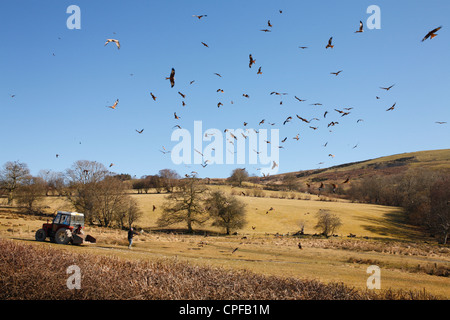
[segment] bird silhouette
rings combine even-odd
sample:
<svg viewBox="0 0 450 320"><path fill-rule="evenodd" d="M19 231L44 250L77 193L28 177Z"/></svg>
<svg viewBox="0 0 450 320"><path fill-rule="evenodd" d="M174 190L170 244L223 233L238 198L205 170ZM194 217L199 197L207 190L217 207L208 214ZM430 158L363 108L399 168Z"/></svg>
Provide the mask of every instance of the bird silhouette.
<svg viewBox="0 0 450 320"><path fill-rule="evenodd" d="M326 49L330 48L334 48L334 45L332 45L332 41L333 37L330 37L330 38L326 47Z"/></svg>
<svg viewBox="0 0 450 320"><path fill-rule="evenodd" d="M207 17L207 15L193 15L193 17L195 17L199 19L199 20L203 18L203 17Z"/></svg>
<svg viewBox="0 0 450 320"><path fill-rule="evenodd" d="M116 109L116 108L118 104L119 100L118 98L112 106L107 106L107 107L112 109Z"/></svg>
<svg viewBox="0 0 450 320"><path fill-rule="evenodd" d="M364 31L364 26L362 21L360 21L360 26L358 30L354 32L357 33L363 33Z"/></svg>
<svg viewBox="0 0 450 320"><path fill-rule="evenodd" d="M174 87L175 83L175 70L173 67L171 70L170 76L165 78L167 79L165 80L170 80L171 87Z"/></svg>
<svg viewBox="0 0 450 320"><path fill-rule="evenodd" d="M428 39L428 38L432 39L437 36L436 32L440 30L443 27L441 26L439 27L438 27L427 33L423 39L422 38L422 42Z"/></svg>
<svg viewBox="0 0 450 320"><path fill-rule="evenodd" d="M120 42L116 39L107 39L104 45L105 47L108 43L113 42L114 42L119 50L120 48Z"/></svg>
<svg viewBox="0 0 450 320"><path fill-rule="evenodd" d="M255 64L256 60L253 59L252 54L249 54L249 68L253 67L252 66L252 64Z"/></svg>

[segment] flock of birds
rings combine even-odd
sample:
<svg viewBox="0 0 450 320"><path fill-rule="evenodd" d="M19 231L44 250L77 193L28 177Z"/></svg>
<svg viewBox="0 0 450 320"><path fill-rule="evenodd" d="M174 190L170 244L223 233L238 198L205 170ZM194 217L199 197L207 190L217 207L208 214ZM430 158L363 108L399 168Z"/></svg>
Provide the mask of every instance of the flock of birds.
<svg viewBox="0 0 450 320"><path fill-rule="evenodd" d="M314 123L322 120L316 117L309 119L296 113L295 118L308 125L311 130L316 130L320 127ZM333 111L325 110L321 118L327 122L327 129L331 132L330 128L339 125L339 121L333 120L327 121L327 116ZM430 31L423 37L422 42L436 37L438 32L443 27L441 26ZM175 73L175 69L172 68L169 75L164 79L169 80L170 88L174 88L176 84ZM353 108L333 109L341 118L351 114ZM103 46L114 44L118 50L122 49L119 39L108 38ZM256 60L250 52L248 59L248 67L251 68L256 65ZM268 19L266 28L259 30L263 32L271 32L273 26L272 21ZM331 50L334 48L333 37L330 37L324 48ZM364 32L364 24L360 20L359 28L354 32L360 34ZM285 96L289 93L273 91L269 94L281 97ZM117 109L119 102L118 97L113 104L106 107L113 110ZM294 120L294 115L286 117L282 124L285 125ZM230 132L231 136L228 142L233 145L235 141L239 138ZM381 90L390 91L395 85L395 84L385 87L380 87ZM260 126L266 123L273 126L274 124L263 119L257 124ZM338 77L344 70L330 72L331 75ZM193 17L199 20L206 18L206 14L201 15L193 15ZM396 101L393 105L386 109L386 111L393 111L397 105ZM280 149L284 148L283 144L289 139L285 136L281 141ZM149 92L153 101L157 101L157 97L154 92ZM295 96L294 97L300 104L308 101ZM299 142L300 139L300 133L290 138ZM203 160L202 167L204 168L209 164L210 160ZM180 120L181 118L175 111L173 114L175 120ZM171 153L163 146L163 150L158 150L164 154ZM259 66L256 73L262 75L262 66ZM134 130L139 134L143 134L144 128ZM271 167L273 169L279 166L274 160ZM187 96L178 90L178 94L184 99ZM321 103L316 102L309 105L313 106L322 106ZM221 102L217 102L217 107L219 108L225 105ZM241 95L249 100L250 96L247 93ZM204 47L209 48L208 43L200 42ZM303 50L308 49L307 45L298 47ZM224 93L223 89L219 88L216 93ZM437 124L445 124L448 122L440 121L436 121ZM177 124L173 128L181 129L181 125ZM247 139L248 135L242 134L242 139ZM363 119L357 119L356 124L365 120ZM335 155L330 153L328 156L334 159ZM214 73L218 78L223 76L218 73ZM182 100L182 106L186 106L185 100ZM229 153L234 153L234 147L232 151L227 149ZM15 94L10 94L11 98L15 98ZM267 176L270 173L262 173L263 176ZM247 122L243 122L245 128L248 124ZM283 10L279 10L279 14L283 14ZM189 84L193 84L196 80L192 80ZM323 147L327 146L329 142L326 142ZM258 154L261 153L256 150L253 151ZM353 148L359 147L357 143ZM378 95L375 99L381 99ZM59 153L55 157L60 158ZM260 131L252 129L257 133ZM280 105L284 102L281 99ZM269 145L271 142L266 140ZM110 167L114 166L111 162ZM231 104L235 103L231 100ZM223 132L227 132L226 128ZM261 168L256 169L261 171ZM319 165L324 163L322 161Z"/></svg>
<svg viewBox="0 0 450 320"><path fill-rule="evenodd" d="M316 130L320 127L313 125L313 121L321 121L317 117L309 119L296 114L296 118L309 125L309 129ZM341 118L350 115L353 107L348 107L341 110L336 108L333 110L338 113ZM422 42L428 39L432 39L436 37L438 31L443 27L441 26L428 32L422 40ZM171 89L175 87L175 69L172 68L169 75L164 79L169 80ZM250 52L247 65L251 68L256 64L256 60ZM116 39L107 39L104 45L111 43L116 44L117 49L120 49L120 42ZM334 49L333 37L330 37L324 49ZM263 32L271 32L273 25L269 19L267 22L267 28L259 30ZM339 121L328 121L327 127L330 132L333 131L329 128L339 125ZM364 33L364 24L360 20L359 27L354 33ZM234 145L234 141L239 138L229 132L232 139L227 139L230 144ZM284 96L289 93L284 93L273 91L269 95ZM285 125L293 120L293 116L288 116L282 124ZM380 87L381 90L390 91L396 84L385 87ZM338 76L344 71L342 69L334 72L330 72L331 75ZM115 110L120 100L117 99L112 106L107 107ZM393 111L397 105L396 101L393 105L386 109L386 111ZM207 15L192 15L199 20L207 17ZM207 166L210 160L203 160L201 164L203 168ZM171 153L163 146L163 150L158 150L164 154ZM152 92L150 92L151 97L155 102L158 97ZM294 97L299 103L307 101L296 96ZM279 166L274 160L271 167L272 170ZM182 118L174 111L174 119L179 120ZM292 139L300 141L300 134L296 134ZM323 119L327 119L327 115L330 113L328 110L323 113ZM262 75L262 66L258 67L257 74ZM262 119L258 124L259 126L266 123L266 119ZM185 100L186 95L179 91L178 94ZM309 104L312 106L323 106L317 102ZM220 100L217 104L218 109L224 105ZM200 42L204 47L209 48L208 43ZM263 177L267 177L270 173L261 172ZM282 144L286 143L288 136L281 140ZM243 93L242 96L246 98L250 98L249 94ZM223 89L219 88L216 93L224 93ZM135 129L137 133L142 134L144 129L139 130ZM303 50L309 48L306 46L298 46ZM440 121L436 121L437 124L445 124L446 122ZM181 126L177 124L173 128L181 129ZM357 119L356 124L365 120L363 119ZM330 153L328 156L334 159L335 155ZM218 78L223 76L218 73L214 73ZM242 134L243 139L247 139L248 135ZM324 188L323 184L319 188L319 193ZM234 153L234 148L231 150L227 149L229 153ZM333 185L333 193L338 186ZM358 144L355 144L352 149L358 148ZM276 123L267 122L269 125L275 125ZM183 99L182 106L187 106ZM245 128L248 124L247 122L243 122ZM260 133L257 129L252 129L257 133ZM326 147L329 143L327 142L322 146ZM253 151L258 154L261 153L256 150ZM266 143L270 144L270 141L265 140ZM194 80L189 83L192 84L196 81ZM381 99L378 95L375 99ZM280 149L285 148L281 144ZM283 11L279 9L280 15ZM320 161L319 165L325 163ZM196 173L196 171L192 171L191 174ZM284 102L281 99L280 105ZM349 183L347 179L344 183ZM225 128L224 132L229 131ZM261 170L260 167L255 170ZM194 150L202 155L199 151ZM235 103L231 100L231 104ZM209 135L205 132L205 136Z"/></svg>

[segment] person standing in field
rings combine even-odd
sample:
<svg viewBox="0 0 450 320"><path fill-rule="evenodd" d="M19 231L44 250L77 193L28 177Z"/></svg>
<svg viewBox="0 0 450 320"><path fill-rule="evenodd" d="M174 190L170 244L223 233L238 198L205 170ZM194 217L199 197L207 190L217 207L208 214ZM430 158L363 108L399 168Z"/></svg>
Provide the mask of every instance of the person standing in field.
<svg viewBox="0 0 450 320"><path fill-rule="evenodd" d="M132 226L128 232L128 240L129 244L128 249L131 249L134 235L138 234L138 233L134 231L133 227Z"/></svg>

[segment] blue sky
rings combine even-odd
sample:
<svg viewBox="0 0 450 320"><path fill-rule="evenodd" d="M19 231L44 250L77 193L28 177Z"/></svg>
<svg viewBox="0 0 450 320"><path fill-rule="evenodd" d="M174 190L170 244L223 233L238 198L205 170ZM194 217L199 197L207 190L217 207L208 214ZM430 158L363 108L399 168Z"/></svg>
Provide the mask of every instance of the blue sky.
<svg viewBox="0 0 450 320"><path fill-rule="evenodd" d="M94 160L107 165L114 163L113 171L139 176L156 173L163 168L173 168L183 175L195 169L203 177L227 177L233 169L243 165L211 165L203 168L199 165L175 165L168 154L161 153L162 146L170 150L176 143L170 140L174 124L192 131L196 120L203 121L203 129L243 128L244 120L252 128L279 129L280 138L289 137L280 153L279 173L294 171L328 166L406 152L449 148L450 124L438 125L436 121L450 121L448 93L450 86L450 32L444 22L449 21L450 2L446 1L203 1L4 1L0 1L0 27L2 31L2 49L0 53L0 164L15 160L27 163L34 175L43 168L62 172L77 160ZM381 8L381 29L355 34L361 19L365 24L370 15L366 11L371 4ZM81 30L69 30L66 25L68 5L78 5L81 10ZM296 118L296 114L308 119L316 117L321 120L310 124L320 128L313 130ZM421 42L426 32L443 25L436 38ZM172 67L176 70L176 84L172 89L167 78ZM352 106L351 114L343 118L333 110ZM104 45L106 38L117 38L121 44L120 51L112 44ZM269 95L271 91L286 92L281 106L279 96ZM246 165L249 173L258 174L258 165ZM332 121L340 122L330 133L326 125ZM328 40L332 35L335 48L325 49ZM270 33L259 31L266 28L269 19L273 26ZM247 67L250 53L256 61L252 68ZM262 118L277 125L257 125ZM396 84L388 93L379 88ZM109 109L116 99L120 101L116 110ZM289 115L294 118L289 124L281 125ZM184 108L178 90L186 95ZM207 14L201 21L191 15ZM308 100L301 104L293 96ZM329 73L344 70L338 77ZM318 107L309 105L316 102L324 104ZM255 74L261 65L263 74ZM150 91L158 97L153 102ZM300 141L291 139L299 133ZM173 112L182 117L174 120ZM386 112L395 103L395 110ZM298 46L309 46L304 51ZM220 87L225 93L216 93ZM143 135L134 131L143 129ZM218 101L225 105L217 108Z"/></svg>

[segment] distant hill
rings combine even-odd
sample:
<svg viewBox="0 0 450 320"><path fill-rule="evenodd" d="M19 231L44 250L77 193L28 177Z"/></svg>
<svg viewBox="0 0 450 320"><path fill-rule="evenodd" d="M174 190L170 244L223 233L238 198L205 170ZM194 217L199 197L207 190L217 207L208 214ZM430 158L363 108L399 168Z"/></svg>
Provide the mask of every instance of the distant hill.
<svg viewBox="0 0 450 320"><path fill-rule="evenodd" d="M450 149L423 151L400 154L373 159L343 164L327 168L307 170L280 174L264 178L264 183L276 184L282 181L286 175L294 175L299 181L318 182L326 181L341 182L348 178L355 180L375 175L387 175L401 173L413 168L421 168L435 170L442 170L450 172Z"/></svg>

